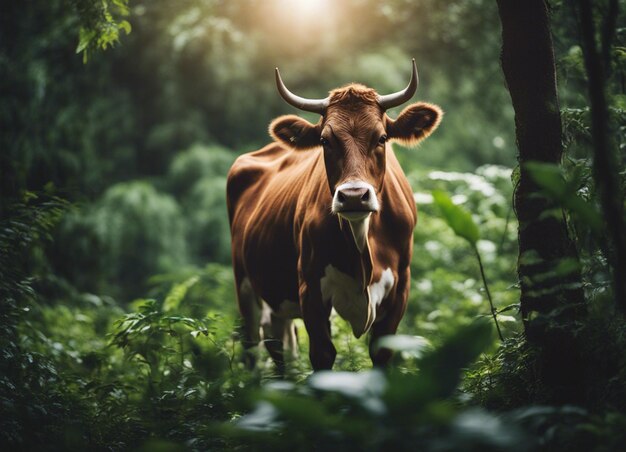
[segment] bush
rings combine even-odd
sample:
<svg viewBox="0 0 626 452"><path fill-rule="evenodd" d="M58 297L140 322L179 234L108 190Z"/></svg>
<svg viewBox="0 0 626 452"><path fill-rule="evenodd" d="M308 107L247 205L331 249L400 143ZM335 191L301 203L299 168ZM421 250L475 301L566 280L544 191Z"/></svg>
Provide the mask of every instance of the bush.
<svg viewBox="0 0 626 452"><path fill-rule="evenodd" d="M475 317L489 314L490 310L475 254L467 241L457 236L444 220L432 196L433 191L440 190L450 193L452 201L471 213L472 221L478 226L480 238L475 244L482 257L487 280L497 310L512 309L519 298L514 262L517 257L515 229L510 221L512 213L511 201L512 197L511 170L500 166L485 165L473 173L416 170L409 173L408 177L414 190L419 212L417 225L414 232L415 246L411 265L412 285L406 315L400 326L402 332L417 332L428 335L435 343L440 337L455 330ZM517 331L521 326L512 311L498 316L505 336Z"/></svg>
<svg viewBox="0 0 626 452"><path fill-rule="evenodd" d="M213 178L203 178L194 185L189 194L184 200L185 214L188 224L189 249L199 263L214 261L224 263L230 263L231 256L230 245L230 230L226 202L226 180L223 176Z"/></svg>
<svg viewBox="0 0 626 452"><path fill-rule="evenodd" d="M226 203L226 176L230 167L234 161L235 155L224 148L217 146L209 146L195 145L177 156L171 164L167 177L167 185L181 203L187 225L187 235L190 253L194 261L201 265L207 262L215 261L223 263L230 263L230 233Z"/></svg>
<svg viewBox="0 0 626 452"><path fill-rule="evenodd" d="M167 176L167 184L171 192L180 199L184 198L196 185L201 179L210 179L214 177L226 177L227 173L235 158L235 154L220 146L205 146L197 144L176 156L170 165Z"/></svg>
<svg viewBox="0 0 626 452"><path fill-rule="evenodd" d="M157 192L153 185L140 181L116 184L107 190L92 212L97 233L103 244L104 271L111 293L129 298L134 298L140 295L148 277L154 274L170 271L187 262L187 249L185 239L185 229L179 205L171 196Z"/></svg>

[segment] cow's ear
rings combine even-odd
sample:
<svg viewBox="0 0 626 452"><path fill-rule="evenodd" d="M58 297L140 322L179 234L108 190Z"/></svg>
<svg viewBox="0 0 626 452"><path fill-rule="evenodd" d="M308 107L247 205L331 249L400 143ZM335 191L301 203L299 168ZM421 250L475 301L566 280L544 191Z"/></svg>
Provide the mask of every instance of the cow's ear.
<svg viewBox="0 0 626 452"><path fill-rule="evenodd" d="M430 135L438 126L443 115L442 109L435 105L421 102L407 106L400 114L395 121L388 118L387 129L388 137L397 141L405 145L414 145Z"/></svg>
<svg viewBox="0 0 626 452"><path fill-rule="evenodd" d="M275 140L284 144L289 147L301 150L311 148L320 145L320 133L318 125L314 125L307 121L295 115L286 115L277 118L269 125L269 133Z"/></svg>

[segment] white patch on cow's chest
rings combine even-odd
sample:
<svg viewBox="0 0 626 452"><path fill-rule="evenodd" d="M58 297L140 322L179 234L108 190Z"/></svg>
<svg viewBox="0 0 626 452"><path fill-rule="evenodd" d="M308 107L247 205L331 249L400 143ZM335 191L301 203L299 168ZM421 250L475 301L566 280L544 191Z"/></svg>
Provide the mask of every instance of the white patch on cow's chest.
<svg viewBox="0 0 626 452"><path fill-rule="evenodd" d="M379 306L382 302L384 298L388 295L392 288L395 281L392 270L389 267L382 272L381 277L379 281L372 284L368 287L369 295L370 299L370 303L375 306Z"/></svg>
<svg viewBox="0 0 626 452"><path fill-rule="evenodd" d="M351 325L354 335L358 338L369 330L376 317L376 309L392 289L394 282L393 272L388 268L383 271L380 280L368 286L365 292L358 281L329 264L325 269L325 274L320 281L322 297L325 302L330 302L339 315Z"/></svg>

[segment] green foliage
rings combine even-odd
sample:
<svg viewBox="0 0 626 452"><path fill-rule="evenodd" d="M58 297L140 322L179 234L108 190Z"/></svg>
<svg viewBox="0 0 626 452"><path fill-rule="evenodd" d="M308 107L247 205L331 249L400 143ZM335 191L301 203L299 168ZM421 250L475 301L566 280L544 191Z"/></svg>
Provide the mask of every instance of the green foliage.
<svg viewBox="0 0 626 452"><path fill-rule="evenodd" d="M234 311L220 307L233 301L219 299L226 286L232 287L232 277L224 280L223 274L231 270L212 265L205 270L197 270L187 279L171 285L164 281L159 284L170 287L159 300L135 302L132 311L126 313L109 298L87 295L74 299L71 305L37 303L31 299L14 319L15 335L3 339L2 377L0 387L2 433L0 444L10 449L74 449L135 448L152 438L168 438L176 443L194 439L194 450L200 450L224 441L212 439L206 430L211 421L229 419L229 413L245 400L243 393L249 376L241 373L234 360L235 348L231 334L234 328ZM193 298L201 296L204 313L193 317L198 307Z"/></svg>
<svg viewBox="0 0 626 452"><path fill-rule="evenodd" d="M2 86L0 160L0 447L4 450L227 450L269 447L344 449L475 449L618 450L624 443L624 330L610 309L607 243L597 227L596 198L589 158L590 116L585 97L585 73L574 21L565 2L551 1L567 156L563 170L542 166L532 169L546 196L566 209L579 250L591 317L588 324L565 325L575 334L565 336L557 314L540 319L558 353L548 354L527 344L518 318L517 255L510 168L515 162L513 111L499 69L500 32L495 2L458 0L352 0L332 3L320 20L272 1L52 0L28 4L7 2L0 17L0 78ZM302 321L296 320L301 354L288 375L301 383L273 382L274 368L262 349L260 369L249 374L239 362L238 319L229 258L229 233L224 197L225 174L236 155L268 143L267 124L273 117L293 111L276 94L272 72L279 65L290 88L302 95L321 98L331 88L358 80L386 93L405 86L411 57L417 58L420 75L420 99L440 104L447 113L439 131L415 151L396 146L396 153L410 179L421 214L415 237L410 300L399 335L381 343L397 351L390 372L370 371L367 341L354 339L346 322L332 317L333 341L338 348L337 373L309 375L308 342ZM558 359L580 349L581 407L544 406L557 400L552 388L567 385L537 380L534 363ZM625 32L619 28L610 55L611 77L607 86L615 141L623 150L626 140L623 86ZM481 254L505 340L501 347L477 318L487 316L475 255L468 242ZM551 269L554 275L579 269L574 262L560 262ZM51 192L78 203L73 209ZM479 353L478 363L466 369Z"/></svg>
<svg viewBox="0 0 626 452"><path fill-rule="evenodd" d="M386 338L383 345L398 351L391 372L361 371L370 366L365 342L352 339L347 323L333 317L334 340L339 349L338 372L316 374L303 383L275 382L258 386L259 375L264 382L273 375L263 365L260 373L246 373L237 359L241 352L234 336L236 317L231 268L212 263L204 269L176 268L174 272L151 277L147 299L140 299L123 309L107 297L79 294L66 303L30 303L29 310L14 317L19 322L20 348L25 363L17 378L26 382L25 392L17 394L7 384L4 398L6 405L30 407L27 412L7 411L5 444L34 448L46 443L65 448L89 448L186 447L192 450L227 450L266 446L298 448L310 443L329 449L377 450L386 446L404 450L419 444L426 450L482 448L527 450L544 443L557 450L569 444L583 444L588 451L596 444L619 444L624 418L614 409L599 417L581 408L527 407L496 414L489 409L516 408L542 390L533 379L533 369L528 365L536 352L512 336L496 354L489 354L495 340L487 322L470 322L485 309L475 276L477 267L468 246L439 218L437 205L422 202L422 217L417 231L412 300L402 328L409 333L420 331L426 338L401 336ZM516 291L507 288L514 279L506 264L515 252L513 231L505 228L510 170L484 167L476 174L434 172L413 176L422 188L446 190L473 212L483 238L475 245L484 249L486 266L493 274L495 293L500 307L516 299ZM131 211L152 202L143 198L145 187L128 184L123 191L144 201L126 205L125 196L103 197L113 206ZM600 368L605 375L613 375L609 362L619 363L620 344L617 340L613 353L596 361L594 376ZM298 334L302 349L301 361L306 361L306 334ZM581 337L580 343L595 343L602 335ZM294 377L300 381L307 374L306 363ZM513 335L515 322L505 322L507 335ZM37 435L24 433L37 424ZM558 427L558 434L547 433L553 425ZM602 396L616 393L615 385ZM464 371L479 356L479 363ZM471 407L477 402L486 408Z"/></svg>
<svg viewBox="0 0 626 452"><path fill-rule="evenodd" d="M180 296L180 285L176 285L161 306L154 300L139 300L135 302L136 311L126 315L116 323L116 329L110 343L123 349L129 358L135 358L148 367L148 390L152 393L157 391L154 385L166 386L165 379L169 385L176 381L185 381L197 372L189 372L193 367L189 358L193 359L203 371L205 378L218 377L226 365L214 350L202 350L195 340L202 335L207 337L216 335L210 324L217 322L216 318L197 319L169 313L165 308L172 308L172 299Z"/></svg>
<svg viewBox="0 0 626 452"><path fill-rule="evenodd" d="M194 253L198 262L214 261L226 264L231 261L230 236L230 230L225 196L226 188L226 177L216 177L212 178L204 178L196 183L188 195L182 202L185 210L184 214L188 222L188 244L190 250Z"/></svg>
<svg viewBox="0 0 626 452"><path fill-rule="evenodd" d="M106 246L110 265L111 277L131 287L140 287L143 283L142 276L170 270L185 262L186 248L184 237L184 225L180 217L180 208L170 196L158 192L149 184L142 182L134 182L115 185L108 189L94 211L95 218Z"/></svg>
<svg viewBox="0 0 626 452"><path fill-rule="evenodd" d="M616 444L624 441L624 432L621 428L625 419L623 408L626 401L626 394L621 383L624 378L624 324L603 313L593 313L586 324L579 324L567 343L567 348L560 347L554 355L531 344L521 335L507 339L495 354L482 356L478 363L467 372L463 386L472 400L487 408L509 411L517 419L535 431L540 441L546 448L568 450L614 450ZM565 389L573 380L582 379L585 390L579 393L580 407L572 406L552 407L556 395L553 386L555 382L538 379L536 365L548 359L560 362L561 355L569 355L573 351L576 355L576 361L582 364L580 375L562 376L558 383ZM552 339L557 341L559 336L566 332L562 322L553 326ZM528 404L528 400L533 400L537 405L511 410Z"/></svg>
<svg viewBox="0 0 626 452"><path fill-rule="evenodd" d="M432 171L424 175L415 172L409 175L413 186L430 190L432 194L421 191L415 195L421 214L415 233L415 248L412 271L415 281L412 289L406 322L419 331L428 331L436 338L443 334L450 333L473 317L489 315L498 317L498 323L505 336L514 333L521 326L513 313L517 305L518 297L513 263L517 253L514 230L509 223L512 214L510 202L512 191L509 169L487 165L478 169L476 173L467 173ZM468 247L468 240L456 233L449 225L435 196L445 200L446 212L457 229L475 242ZM485 308L485 298L491 299L494 307ZM489 275L490 286L487 286L483 278L485 273ZM479 229L481 238L477 240L476 234Z"/></svg>
<svg viewBox="0 0 626 452"><path fill-rule="evenodd" d="M19 199L2 200L7 203L3 210L4 215L0 222L0 304L0 346L2 350L0 357L0 444L7 443L27 444L31 435L28 426L44 419L50 409L53 415L66 414L71 405L58 405L59 392L53 389L48 392L48 384L54 384L57 379L57 372L46 356L39 353L20 337L20 328L23 316L30 311L30 305L35 298L34 275L40 273L42 264L40 257L42 243L50 238L50 231L68 205L61 199L42 193L24 192Z"/></svg>
<svg viewBox="0 0 626 452"><path fill-rule="evenodd" d="M76 53L82 53L84 64L88 61L89 55L96 50L105 50L119 42L120 34L122 30L128 35L131 31L131 26L128 20L122 19L130 14L128 4L129 0L74 0L72 1L78 13L82 23L79 33L79 42L76 49Z"/></svg>
<svg viewBox="0 0 626 452"><path fill-rule="evenodd" d="M167 179L169 188L172 193L178 197L183 197L190 194L196 185L204 179L224 178L233 162L235 157L234 153L223 147L219 146L206 146L197 144L180 153L173 159L168 171Z"/></svg>
<svg viewBox="0 0 626 452"><path fill-rule="evenodd" d="M433 192L433 197L435 202L440 209L448 225L452 228L456 235L463 238L468 241L470 245L475 252L486 294L489 302L490 308L493 318L500 340L504 340L497 319L497 312L492 300L485 274L479 250L476 246L479 238L479 230L472 218L470 213L461 207L454 204L452 200L443 192L438 190Z"/></svg>
<svg viewBox="0 0 626 452"><path fill-rule="evenodd" d="M56 286L56 293L60 298L73 295L75 291L80 292L102 293L106 292L107 256L105 239L99 232L97 220L91 209L75 207L65 213L54 231L55 240L46 247L46 254L54 273L54 278L49 278L50 286ZM68 258L72 261L74 265L67 265Z"/></svg>
<svg viewBox="0 0 626 452"><path fill-rule="evenodd" d="M442 191L437 190L433 192L433 197L436 204L440 209L443 216L447 224L453 229L454 233L468 241L471 246L475 246L480 237L478 228L474 222L469 212L461 207L454 204L452 200Z"/></svg>
<svg viewBox="0 0 626 452"><path fill-rule="evenodd" d="M167 182L171 190L179 199L183 209L183 214L187 221L188 228L187 233L189 251L197 262L215 261L223 263L230 263L230 231L225 197L226 185L226 175L234 160L234 154L226 149L218 146L205 146L195 145L176 156L169 168Z"/></svg>
<svg viewBox="0 0 626 452"><path fill-rule="evenodd" d="M562 169L557 165L538 162L528 162L526 166L533 179L543 190L546 196L557 202L560 206L568 211L580 221L587 225L595 234L600 234L602 227L602 221L599 213L595 205L584 200L578 193L581 186L581 172L578 171L572 175L572 179L568 181L565 180Z"/></svg>
<svg viewBox="0 0 626 452"><path fill-rule="evenodd" d="M380 450L388 447L397 450L413 450L418 443L421 450L437 450L442 447L455 450L473 450L479 448L526 450L533 441L515 426L498 421L495 416L478 409L463 409L454 403L454 394L463 368L469 365L491 342L491 328L487 323L479 322L463 327L444 340L442 346L422 353L423 341L404 340L396 350L408 351L412 347L406 344L413 342L414 354L422 354L417 361L418 371L404 372L397 369L386 374L379 370L364 371L359 373L341 372L317 372L301 385L286 383L268 384L258 393L256 410L237 420L235 426L225 426L224 430L247 444L269 444L281 450L319 448L334 450ZM478 426L486 421L493 427L485 430ZM392 347L400 341L396 340L386 343Z"/></svg>

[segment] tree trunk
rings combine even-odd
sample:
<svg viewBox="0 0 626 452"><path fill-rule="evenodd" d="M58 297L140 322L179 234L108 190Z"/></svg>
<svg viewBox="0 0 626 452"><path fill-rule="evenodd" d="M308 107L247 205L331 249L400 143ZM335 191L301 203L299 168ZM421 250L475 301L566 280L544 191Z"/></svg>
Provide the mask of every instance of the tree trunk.
<svg viewBox="0 0 626 452"><path fill-rule="evenodd" d="M539 188L530 177L525 167L526 162L533 161L560 164L562 156L562 140L561 121L557 95L555 67L547 7L544 0L497 0L502 26L502 46L501 63L515 112L516 135L519 152L520 177L514 194L514 204L519 223L518 237L519 243L518 273L521 286L521 310L528 334L530 313L535 312L547 314L560 307L560 313L570 318L584 311L584 298L579 270L563 276L554 274L553 269L563 259L578 259L577 251L569 236L563 215L544 215L547 211L557 206L539 194Z"/></svg>
<svg viewBox="0 0 626 452"><path fill-rule="evenodd" d="M562 213L554 203L540 195L538 187L531 178L525 166L527 162L532 161L560 164L563 152L561 122L557 95L555 66L547 6L544 0L497 0L502 26L502 66L514 109L520 173L514 196L514 204L519 223L518 235L519 247L518 272L521 288L521 312L523 317L527 344L534 352L528 365L534 369L536 380L532 384L538 394L536 403L581 403L584 396L584 366L574 321L586 313L580 270L565 275L558 275L554 271L558 263L565 259L578 259L577 250L568 235L567 225Z"/></svg>
<svg viewBox="0 0 626 452"><path fill-rule="evenodd" d="M622 313L626 313L626 233L624 225L623 199L618 174L619 163L615 151L615 143L611 138L610 121L605 89L610 63L610 52L612 37L615 31L616 19L618 15L618 0L610 0L604 24L600 50L596 42L592 8L590 0L578 0L578 19L580 23L581 38L586 70L588 75L588 85L591 108L591 127L593 142L593 164L595 185L599 194L607 231L612 245L609 261L613 268L613 283L616 305Z"/></svg>

